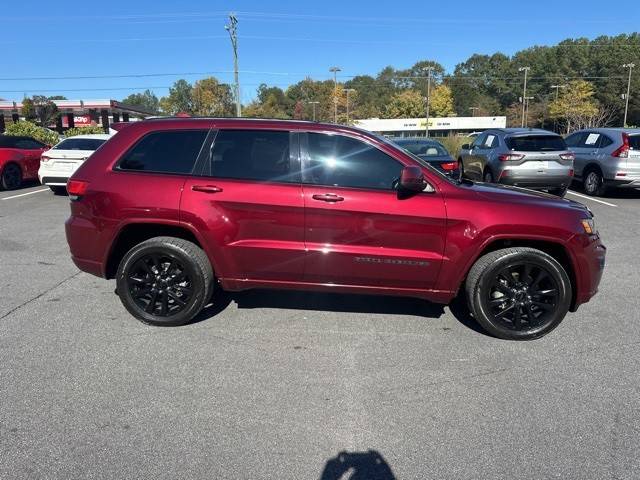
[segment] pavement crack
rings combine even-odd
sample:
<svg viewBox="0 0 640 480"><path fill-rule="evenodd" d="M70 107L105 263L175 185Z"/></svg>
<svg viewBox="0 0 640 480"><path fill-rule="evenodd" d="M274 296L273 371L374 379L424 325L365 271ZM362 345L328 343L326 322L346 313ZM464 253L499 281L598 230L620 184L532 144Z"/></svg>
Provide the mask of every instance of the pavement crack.
<svg viewBox="0 0 640 480"><path fill-rule="evenodd" d="M8 311L8 312L0 316L0 320L5 318L19 310L29 304L39 299L48 293L52 291L66 282L72 279L80 274L82 272L78 271L75 273L65 278L51 287L45 290L40 293Z"/></svg>

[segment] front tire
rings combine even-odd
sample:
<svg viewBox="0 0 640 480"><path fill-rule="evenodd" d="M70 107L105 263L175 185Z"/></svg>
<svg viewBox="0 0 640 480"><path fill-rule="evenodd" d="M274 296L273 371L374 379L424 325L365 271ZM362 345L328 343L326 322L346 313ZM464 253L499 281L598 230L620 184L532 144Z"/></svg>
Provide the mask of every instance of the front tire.
<svg viewBox="0 0 640 480"><path fill-rule="evenodd" d="M569 187L564 187L560 188L550 189L549 192L551 194L557 196L561 198L564 198L567 192L568 188Z"/></svg>
<svg viewBox="0 0 640 480"><path fill-rule="evenodd" d="M572 292L571 282L564 268L551 256L537 249L522 247L514 247L491 252L478 259L470 271L465 285L468 305L478 323L490 334L501 339L518 340L529 340L542 337L558 326L564 318L570 307Z"/></svg>
<svg viewBox="0 0 640 480"><path fill-rule="evenodd" d="M118 294L125 308L135 317L144 323L159 326L177 326L187 324L202 310L211 297L213 285L213 271L207 256L201 248L189 241L172 237L155 237L140 243L127 252L121 261L116 276Z"/></svg>
<svg viewBox="0 0 640 480"><path fill-rule="evenodd" d="M0 175L0 186L5 190L13 190L17 188L21 185L22 181L22 172L20 168L16 163L10 163L5 166Z"/></svg>
<svg viewBox="0 0 640 480"><path fill-rule="evenodd" d="M483 175L483 179L484 183L495 183L494 177L492 172L490 171L492 170L486 169Z"/></svg>

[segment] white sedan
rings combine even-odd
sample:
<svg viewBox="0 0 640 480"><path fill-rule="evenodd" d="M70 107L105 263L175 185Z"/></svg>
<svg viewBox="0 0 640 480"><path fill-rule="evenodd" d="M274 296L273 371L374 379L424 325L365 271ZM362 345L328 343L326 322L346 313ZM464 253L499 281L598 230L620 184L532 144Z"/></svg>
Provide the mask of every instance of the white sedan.
<svg viewBox="0 0 640 480"><path fill-rule="evenodd" d="M63 140L51 149L42 154L38 176L41 183L50 187L53 192L60 195L66 191L66 185L69 178L88 157L112 135L105 134L93 134L91 135L80 135L68 138Z"/></svg>

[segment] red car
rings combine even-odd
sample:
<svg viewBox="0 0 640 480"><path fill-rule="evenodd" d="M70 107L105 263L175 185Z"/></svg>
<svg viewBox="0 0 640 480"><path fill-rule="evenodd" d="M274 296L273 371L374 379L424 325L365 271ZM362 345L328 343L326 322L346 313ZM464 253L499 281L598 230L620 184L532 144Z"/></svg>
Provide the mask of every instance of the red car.
<svg viewBox="0 0 640 480"><path fill-rule="evenodd" d="M4 135L0 135L0 189L9 190L17 188L26 180L36 180L38 177L38 171L40 164L40 158L43 152L47 151L51 147L29 137Z"/></svg>
<svg viewBox="0 0 640 480"><path fill-rule="evenodd" d="M575 202L514 187L497 186L450 179L407 151L369 132L343 126L295 121L232 119L166 118L116 125L121 130L84 163L68 182L72 213L65 226L73 260L81 270L117 281L117 293L128 312L144 322L157 325L179 325L191 321L210 300L214 288L236 291L254 288L274 288L419 297L437 303L449 303L462 291L475 318L490 333L501 338L526 339L540 337L557 326L569 310L574 311L596 293L605 263L605 251L588 208Z"/></svg>

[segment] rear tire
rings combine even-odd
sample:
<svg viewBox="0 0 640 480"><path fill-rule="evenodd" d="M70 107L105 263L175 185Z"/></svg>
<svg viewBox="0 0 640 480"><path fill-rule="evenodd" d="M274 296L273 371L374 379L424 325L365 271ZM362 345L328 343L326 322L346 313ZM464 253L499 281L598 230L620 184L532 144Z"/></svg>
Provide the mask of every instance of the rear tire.
<svg viewBox="0 0 640 480"><path fill-rule="evenodd" d="M492 170L486 169L483 175L483 182L486 183L495 183L494 177L492 172L490 171Z"/></svg>
<svg viewBox="0 0 640 480"><path fill-rule="evenodd" d="M50 185L49 187L51 191L52 191L54 195L66 195L67 193L66 187L62 186L52 186Z"/></svg>
<svg viewBox="0 0 640 480"><path fill-rule="evenodd" d="M586 194L592 196L601 196L605 194L606 188L603 177L599 170L594 168L587 171L584 176L583 183L583 188Z"/></svg>
<svg viewBox="0 0 640 480"><path fill-rule="evenodd" d="M18 164L12 163L8 163L1 172L0 177L0 185L3 190L12 190L17 188L21 185L22 181L22 172Z"/></svg>
<svg viewBox="0 0 640 480"><path fill-rule="evenodd" d="M464 178L464 168L462 159L459 159L458 162L458 177L459 181L462 181Z"/></svg>
<svg viewBox="0 0 640 480"><path fill-rule="evenodd" d="M572 296L572 289L569 277L563 267L551 256L539 250L525 247L514 247L491 252L478 259L469 272L465 286L468 305L478 323L490 334L501 339L520 340L529 340L539 338L547 334L559 325L569 310Z"/></svg>
<svg viewBox="0 0 640 480"><path fill-rule="evenodd" d="M135 317L144 323L159 326L179 326L190 322L204 307L211 297L213 286L213 271L207 256L201 248L189 241L172 237L155 237L140 243L127 252L121 261L116 276L118 294L125 308Z"/></svg>

